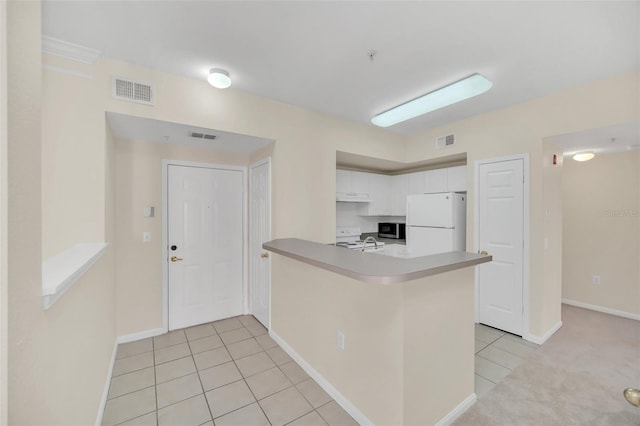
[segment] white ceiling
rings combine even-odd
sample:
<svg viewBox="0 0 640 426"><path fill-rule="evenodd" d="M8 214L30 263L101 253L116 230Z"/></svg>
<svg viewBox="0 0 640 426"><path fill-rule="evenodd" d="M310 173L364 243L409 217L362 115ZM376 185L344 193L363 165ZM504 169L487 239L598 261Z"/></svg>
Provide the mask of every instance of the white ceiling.
<svg viewBox="0 0 640 426"><path fill-rule="evenodd" d="M167 144L185 145L213 149L219 151L223 151L239 153L251 153L274 142L273 140L193 126L111 112L106 112L107 119L115 138L126 141L140 141ZM216 139L195 138L191 136L192 132L213 135Z"/></svg>
<svg viewBox="0 0 640 426"><path fill-rule="evenodd" d="M400 133L409 134L568 88L640 68L639 1L557 1L553 2L459 1L252 1L70 1L44 0L42 7L42 34L100 50L106 56L197 79L205 79L208 69L218 67L228 70L233 80L232 90L241 90L358 122L368 123L373 115L476 72L483 74L495 84L490 91L477 97L389 128ZM371 48L377 51L373 61L368 58Z"/></svg>

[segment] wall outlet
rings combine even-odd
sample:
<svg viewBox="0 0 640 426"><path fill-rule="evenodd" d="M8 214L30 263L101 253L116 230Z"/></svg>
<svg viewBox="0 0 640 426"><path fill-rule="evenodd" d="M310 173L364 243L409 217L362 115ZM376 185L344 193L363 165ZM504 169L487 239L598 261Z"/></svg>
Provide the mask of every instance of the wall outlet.
<svg viewBox="0 0 640 426"><path fill-rule="evenodd" d="M340 330L338 330L337 333L337 341L336 339L337 346L339 350L344 351L345 347L345 337L344 333Z"/></svg>
<svg viewBox="0 0 640 426"><path fill-rule="evenodd" d="M146 231L144 232L143 233L143 241L144 243L148 243L151 242L151 232Z"/></svg>
<svg viewBox="0 0 640 426"><path fill-rule="evenodd" d="M592 278L592 284L595 285L600 285L601 283L601 277L598 275L593 275Z"/></svg>

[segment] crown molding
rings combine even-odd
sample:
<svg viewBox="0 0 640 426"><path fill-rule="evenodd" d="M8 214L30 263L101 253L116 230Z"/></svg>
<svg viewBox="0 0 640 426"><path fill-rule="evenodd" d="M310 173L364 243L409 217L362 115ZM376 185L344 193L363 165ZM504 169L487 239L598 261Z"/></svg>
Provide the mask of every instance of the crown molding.
<svg viewBox="0 0 640 426"><path fill-rule="evenodd" d="M68 42L48 36L42 36L42 51L45 53L51 54L84 63L89 64L93 64L102 56L102 52L98 50Z"/></svg>

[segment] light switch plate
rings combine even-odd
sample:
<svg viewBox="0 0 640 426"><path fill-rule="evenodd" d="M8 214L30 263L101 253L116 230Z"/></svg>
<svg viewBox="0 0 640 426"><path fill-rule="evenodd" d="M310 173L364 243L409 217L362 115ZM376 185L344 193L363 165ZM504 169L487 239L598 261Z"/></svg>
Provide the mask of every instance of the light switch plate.
<svg viewBox="0 0 640 426"><path fill-rule="evenodd" d="M143 233L143 242L146 243L151 242L151 232L146 231L144 232Z"/></svg>

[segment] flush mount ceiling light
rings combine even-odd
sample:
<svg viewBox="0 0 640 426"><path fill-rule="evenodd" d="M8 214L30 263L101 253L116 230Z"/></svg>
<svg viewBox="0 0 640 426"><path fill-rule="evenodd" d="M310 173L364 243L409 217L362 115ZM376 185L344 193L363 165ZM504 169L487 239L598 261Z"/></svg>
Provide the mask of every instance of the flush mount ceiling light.
<svg viewBox="0 0 640 426"><path fill-rule="evenodd" d="M231 78L230 80L229 74L226 70L214 68L210 70L207 80L212 86L220 89L224 89L230 87L231 83Z"/></svg>
<svg viewBox="0 0 640 426"><path fill-rule="evenodd" d="M592 160L595 156L596 155L592 152L584 152L580 153L574 154L572 158L576 161L582 162Z"/></svg>
<svg viewBox="0 0 640 426"><path fill-rule="evenodd" d="M374 124L381 127L387 127L444 107L484 93L492 87L492 83L487 79L481 75L476 73L466 78L450 84L386 111L373 117L371 121Z"/></svg>

